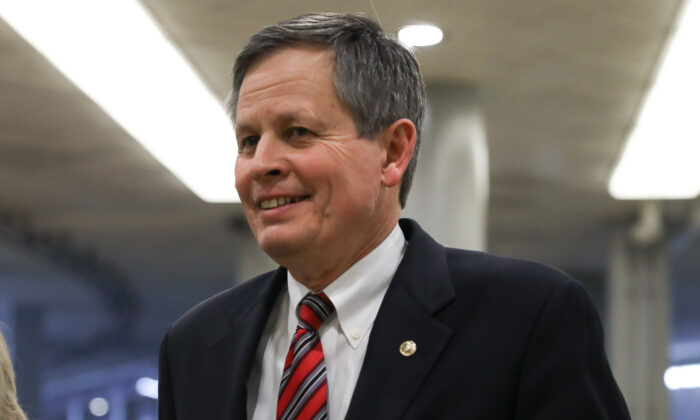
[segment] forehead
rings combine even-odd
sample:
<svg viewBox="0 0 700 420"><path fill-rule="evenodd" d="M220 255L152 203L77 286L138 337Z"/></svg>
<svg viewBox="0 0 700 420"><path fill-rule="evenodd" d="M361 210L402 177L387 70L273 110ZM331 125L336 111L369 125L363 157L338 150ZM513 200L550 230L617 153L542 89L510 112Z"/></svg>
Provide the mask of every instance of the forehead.
<svg viewBox="0 0 700 420"><path fill-rule="evenodd" d="M242 83L239 93L239 102L245 96L263 91L270 88L304 84L321 86L332 87L332 76L334 65L334 55L330 50L322 46L308 45L304 44L281 48L259 59L248 69Z"/></svg>

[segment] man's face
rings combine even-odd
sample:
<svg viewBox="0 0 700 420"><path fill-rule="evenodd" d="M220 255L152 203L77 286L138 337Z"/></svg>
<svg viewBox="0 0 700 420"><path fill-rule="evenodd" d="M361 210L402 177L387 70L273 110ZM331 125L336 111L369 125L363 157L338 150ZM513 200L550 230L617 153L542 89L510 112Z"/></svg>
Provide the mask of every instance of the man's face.
<svg viewBox="0 0 700 420"><path fill-rule="evenodd" d="M263 59L248 70L241 87L236 113L236 129L239 151L236 167L236 187L252 230L263 250L283 265L288 261L319 258L334 260L352 259L355 253L364 254L376 246L386 233L388 210L397 199L382 185L382 166L387 154L381 141L359 138L350 112L337 99L332 82L334 60L329 50L308 46L285 48Z"/></svg>

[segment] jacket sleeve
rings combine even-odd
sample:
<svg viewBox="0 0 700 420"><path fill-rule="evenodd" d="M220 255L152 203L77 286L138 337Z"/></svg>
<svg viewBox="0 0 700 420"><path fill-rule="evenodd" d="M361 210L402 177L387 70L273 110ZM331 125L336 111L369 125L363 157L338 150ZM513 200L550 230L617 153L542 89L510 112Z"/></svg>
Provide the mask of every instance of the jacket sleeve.
<svg viewBox="0 0 700 420"><path fill-rule="evenodd" d="M175 410L172 392L169 361L168 360L168 342L169 332L167 333L161 344L159 358L159 372L158 395L158 420L176 420Z"/></svg>
<svg viewBox="0 0 700 420"><path fill-rule="evenodd" d="M604 349L602 327L596 311L585 289L578 283L571 281L555 287L549 295L542 307L528 339L518 386L515 418L519 420L569 419L594 420L603 419L618 420L629 420L630 416L623 397L613 377Z"/></svg>

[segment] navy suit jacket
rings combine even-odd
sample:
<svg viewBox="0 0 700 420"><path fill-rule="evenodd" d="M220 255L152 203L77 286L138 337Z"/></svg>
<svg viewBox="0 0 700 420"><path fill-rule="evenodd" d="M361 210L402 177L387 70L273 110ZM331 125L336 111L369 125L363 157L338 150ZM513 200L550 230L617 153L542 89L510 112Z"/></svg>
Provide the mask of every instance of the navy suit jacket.
<svg viewBox="0 0 700 420"><path fill-rule="evenodd" d="M382 303L370 335L366 354L346 419L521 419L630 419L627 409L605 356L601 324L588 295L581 285L556 269L528 261L501 258L482 253L446 248L433 241L414 221L404 220L399 222L409 244ZM286 269L279 268L221 293L196 306L172 325L163 341L160 355L159 420L246 419L246 383L265 324L279 294L286 291ZM402 356L398 348L406 339L417 343L417 352L409 357Z"/></svg>

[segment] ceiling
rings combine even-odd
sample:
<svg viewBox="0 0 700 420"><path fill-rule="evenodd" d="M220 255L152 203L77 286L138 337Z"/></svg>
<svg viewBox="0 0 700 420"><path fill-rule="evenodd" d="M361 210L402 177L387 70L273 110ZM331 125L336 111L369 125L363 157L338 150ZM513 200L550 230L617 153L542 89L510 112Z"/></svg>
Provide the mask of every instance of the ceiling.
<svg viewBox="0 0 700 420"><path fill-rule="evenodd" d="M222 100L228 95L232 62L250 34L265 25L310 11L362 12L379 20L390 34L408 23L431 22L444 28L444 43L417 51L427 84L450 83L472 86L479 90L488 134L490 165L489 251L543 261L583 275L593 288L604 277L610 233L633 222L638 203L616 201L608 196L606 183L649 84L681 1L643 0L632 2L602 0L517 2L501 0L444 1L440 7L431 1L300 1L146 0L145 4L169 36L193 64L210 89ZM48 338L57 342L76 342L101 330L111 317L127 316L131 333L121 342L152 352L168 324L191 305L273 264L254 248L238 204L208 204L201 201L17 34L0 19L0 221L0 299L44 305L52 315ZM700 247L696 239L700 205L697 200L665 204L672 239L689 243L678 257L687 279L699 273ZM56 260L57 248L68 261L110 267L128 311L120 316L104 306L109 297L81 273ZM692 302L700 298L700 290L693 281L683 280L686 288L677 293L683 324L681 337L691 337L700 317Z"/></svg>

